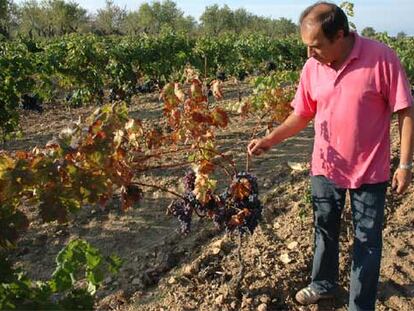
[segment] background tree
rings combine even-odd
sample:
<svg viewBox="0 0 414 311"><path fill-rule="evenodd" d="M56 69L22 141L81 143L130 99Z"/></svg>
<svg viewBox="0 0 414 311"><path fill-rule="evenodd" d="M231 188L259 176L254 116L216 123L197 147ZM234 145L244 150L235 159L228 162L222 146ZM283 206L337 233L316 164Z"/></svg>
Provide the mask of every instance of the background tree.
<svg viewBox="0 0 414 311"><path fill-rule="evenodd" d="M0 0L0 36L4 37L9 38L10 34L10 10L11 2L7 0Z"/></svg>
<svg viewBox="0 0 414 311"><path fill-rule="evenodd" d="M222 33L234 33L238 34L247 33L247 34L256 33L267 35L271 37L283 37L297 33L298 26L290 20L285 18L275 19L267 18L255 15L243 9L238 9L233 11L225 4L221 9L217 4L207 7L200 18L201 23L200 27L202 32L213 36Z"/></svg>
<svg viewBox="0 0 414 311"><path fill-rule="evenodd" d="M36 0L28 0L19 5L18 9L19 27L18 32L21 34L28 34L31 38L34 37L46 36L47 34L46 30L48 27L48 18L47 13Z"/></svg>
<svg viewBox="0 0 414 311"><path fill-rule="evenodd" d="M122 28L125 22L125 19L127 15L126 9L124 9L114 4L111 0L107 0L105 8L98 10L95 18L94 25L94 30L98 33L105 35L116 34L123 34L124 32Z"/></svg>
<svg viewBox="0 0 414 311"><path fill-rule="evenodd" d="M123 32L128 35L138 35L141 31L142 33L142 28L140 24L140 17L137 11L133 11L127 13L123 21L122 28Z"/></svg>
<svg viewBox="0 0 414 311"><path fill-rule="evenodd" d="M271 29L269 29L269 34L271 34L276 37L284 37L290 35L299 33L298 32L298 26L289 19L283 17L279 19L277 19L272 21L271 25Z"/></svg>
<svg viewBox="0 0 414 311"><path fill-rule="evenodd" d="M62 35L74 32L80 32L81 28L84 28L87 23L88 19L86 10L80 7L77 3L73 2L66 2L63 0L49 0L46 5L46 12L49 17L49 24L52 31L52 35Z"/></svg>
<svg viewBox="0 0 414 311"><path fill-rule="evenodd" d="M235 30L235 23L234 14L232 10L226 5L221 8L216 4L211 6L207 6L200 18L201 24L201 30L205 33L213 35L217 35L221 33L227 32L231 32Z"/></svg>
<svg viewBox="0 0 414 311"><path fill-rule="evenodd" d="M188 34L193 34L197 31L198 27L197 28L197 23L193 17L188 15L189 16L183 16L175 21L174 26L175 30L178 32L182 32Z"/></svg>
<svg viewBox="0 0 414 311"><path fill-rule="evenodd" d="M67 2L63 0L45 0L39 3L35 0L30 0L22 3L18 8L18 30L20 34L29 35L30 37L37 36L49 37L62 35L74 32L83 32L87 29L88 21L87 11L74 2Z"/></svg>
<svg viewBox="0 0 414 311"><path fill-rule="evenodd" d="M362 30L361 34L362 36L367 37L375 37L376 33L375 29L372 27L366 27Z"/></svg>
<svg viewBox="0 0 414 311"><path fill-rule="evenodd" d="M163 28L168 27L178 32L192 33L196 28L196 23L193 17L189 16L184 16L184 12L178 8L176 4L172 1L168 0L163 2L155 1L151 3L145 3L140 6L134 18L137 22L141 31L150 34L159 34Z"/></svg>
<svg viewBox="0 0 414 311"><path fill-rule="evenodd" d="M349 1L344 1L339 4L340 9L341 7L347 16L349 24L351 30L356 31L356 26L351 20L352 17L354 17L354 3Z"/></svg>
<svg viewBox="0 0 414 311"><path fill-rule="evenodd" d="M254 15L243 8L242 8L235 10L233 13L233 22L234 32L239 34L245 32L247 28L248 29L252 27L253 19Z"/></svg>

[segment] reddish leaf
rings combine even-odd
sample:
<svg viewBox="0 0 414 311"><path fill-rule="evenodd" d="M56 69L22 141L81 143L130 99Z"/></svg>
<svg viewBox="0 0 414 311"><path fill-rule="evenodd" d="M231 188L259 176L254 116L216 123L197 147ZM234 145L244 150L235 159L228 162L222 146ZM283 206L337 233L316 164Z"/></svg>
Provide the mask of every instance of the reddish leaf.
<svg viewBox="0 0 414 311"><path fill-rule="evenodd" d="M201 81L198 79L193 79L192 82L190 92L191 90L191 98L197 103L205 102L207 101L207 97L203 94L203 89Z"/></svg>
<svg viewBox="0 0 414 311"><path fill-rule="evenodd" d="M96 139L100 139L102 140L106 138L106 134L105 132L101 130L102 131L98 131L93 138Z"/></svg>
<svg viewBox="0 0 414 311"><path fill-rule="evenodd" d="M246 208L244 209L235 215L232 216L228 223L230 226L234 226L236 227L241 225L242 224L243 224L245 218L250 215L250 211Z"/></svg>
<svg viewBox="0 0 414 311"><path fill-rule="evenodd" d="M201 160L199 164L198 162L198 172L201 174L208 174L214 171L214 164L207 160Z"/></svg>
<svg viewBox="0 0 414 311"><path fill-rule="evenodd" d="M213 110L212 115L214 125L224 128L227 126L229 120L228 116L226 112L220 108L219 109L218 107Z"/></svg>
<svg viewBox="0 0 414 311"><path fill-rule="evenodd" d="M251 191L251 186L249 180L245 178L243 178L238 182L234 182L230 187L230 193L233 198L237 200L241 200L245 198L250 195Z"/></svg>
<svg viewBox="0 0 414 311"><path fill-rule="evenodd" d="M161 93L161 97L164 102L164 104L169 106L171 108L175 107L180 103L180 99L175 95L175 87L174 83L169 83L165 85Z"/></svg>
<svg viewBox="0 0 414 311"><path fill-rule="evenodd" d="M211 116L204 114L198 111L193 111L191 114L192 120L199 123L213 123L213 120Z"/></svg>
<svg viewBox="0 0 414 311"><path fill-rule="evenodd" d="M174 93L176 97L177 97L180 102L184 102L185 100L185 94L183 90L182 89L181 85L179 83L175 83L174 86Z"/></svg>
<svg viewBox="0 0 414 311"><path fill-rule="evenodd" d="M217 101L223 99L223 95L221 86L222 82L219 80L213 80L210 85L212 90L213 95Z"/></svg>
<svg viewBox="0 0 414 311"><path fill-rule="evenodd" d="M103 124L102 120L96 120L89 128L89 133L92 134L96 134L99 130L100 132L100 130L102 126L102 122Z"/></svg>
<svg viewBox="0 0 414 311"><path fill-rule="evenodd" d="M17 151L15 154L16 158L21 160L26 159L30 158L29 157L29 153L24 151Z"/></svg>
<svg viewBox="0 0 414 311"><path fill-rule="evenodd" d="M168 120L170 125L172 128L176 128L180 126L181 116L181 112L177 109L173 109L171 112L171 114Z"/></svg>
<svg viewBox="0 0 414 311"><path fill-rule="evenodd" d="M118 148L118 150L117 148L114 155L114 159L118 161L122 161L126 156L127 155L127 151L126 150L122 148Z"/></svg>
<svg viewBox="0 0 414 311"><path fill-rule="evenodd" d="M99 205L102 209L106 207L110 199L109 195L105 194L103 194L99 197L98 202Z"/></svg>

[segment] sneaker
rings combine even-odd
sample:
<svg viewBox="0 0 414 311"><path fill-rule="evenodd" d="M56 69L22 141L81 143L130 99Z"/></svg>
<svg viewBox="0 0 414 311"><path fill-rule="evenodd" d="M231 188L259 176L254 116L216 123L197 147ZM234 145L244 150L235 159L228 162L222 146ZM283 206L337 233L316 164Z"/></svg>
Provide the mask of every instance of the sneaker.
<svg viewBox="0 0 414 311"><path fill-rule="evenodd" d="M319 300L333 298L333 294L320 294L318 293L309 286L308 286L298 291L295 297L296 301L303 305L308 305L317 303Z"/></svg>

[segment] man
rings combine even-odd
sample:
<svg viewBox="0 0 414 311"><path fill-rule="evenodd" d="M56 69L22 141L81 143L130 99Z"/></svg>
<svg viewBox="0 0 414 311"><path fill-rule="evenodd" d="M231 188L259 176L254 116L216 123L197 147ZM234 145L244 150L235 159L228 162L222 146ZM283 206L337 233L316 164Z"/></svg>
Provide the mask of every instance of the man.
<svg viewBox="0 0 414 311"><path fill-rule="evenodd" d="M315 244L311 284L296 294L296 300L303 305L312 304L323 298L331 297L337 287L338 275L338 246L340 218L345 201L346 191L350 194L354 227L355 231L350 285L349 310L374 310L380 267L382 244L382 227L384 212L386 186L389 179L390 155L390 124L392 112L398 113L401 146L400 153L400 163L392 179L392 187L400 194L406 190L412 179L412 167L414 120L410 87L400 63L394 52L382 43L361 37L357 34L350 32L346 16L342 10L334 4L319 1L305 10L300 19L300 29L303 42L307 45L309 58L303 68L297 92L292 104L294 111L285 121L264 138L252 140L248 146L248 154L259 155L285 139L298 133L314 118L315 136L312 163L311 176L315 233Z"/></svg>

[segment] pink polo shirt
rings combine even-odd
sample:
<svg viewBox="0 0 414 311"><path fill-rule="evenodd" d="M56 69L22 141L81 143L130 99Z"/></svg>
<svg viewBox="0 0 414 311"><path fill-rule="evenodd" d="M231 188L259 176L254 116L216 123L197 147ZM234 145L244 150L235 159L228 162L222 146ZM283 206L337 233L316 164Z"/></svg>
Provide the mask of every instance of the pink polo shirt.
<svg viewBox="0 0 414 311"><path fill-rule="evenodd" d="M292 104L295 115L310 117L314 117L315 138L312 158L311 175L323 175L341 187L346 188L357 188L363 184L369 184L387 181L390 176L390 123L392 113L412 105L412 100L410 86L403 69L395 53L384 44L352 33L355 37L354 47L341 69L337 71L313 58L308 59L302 71L299 86Z"/></svg>

